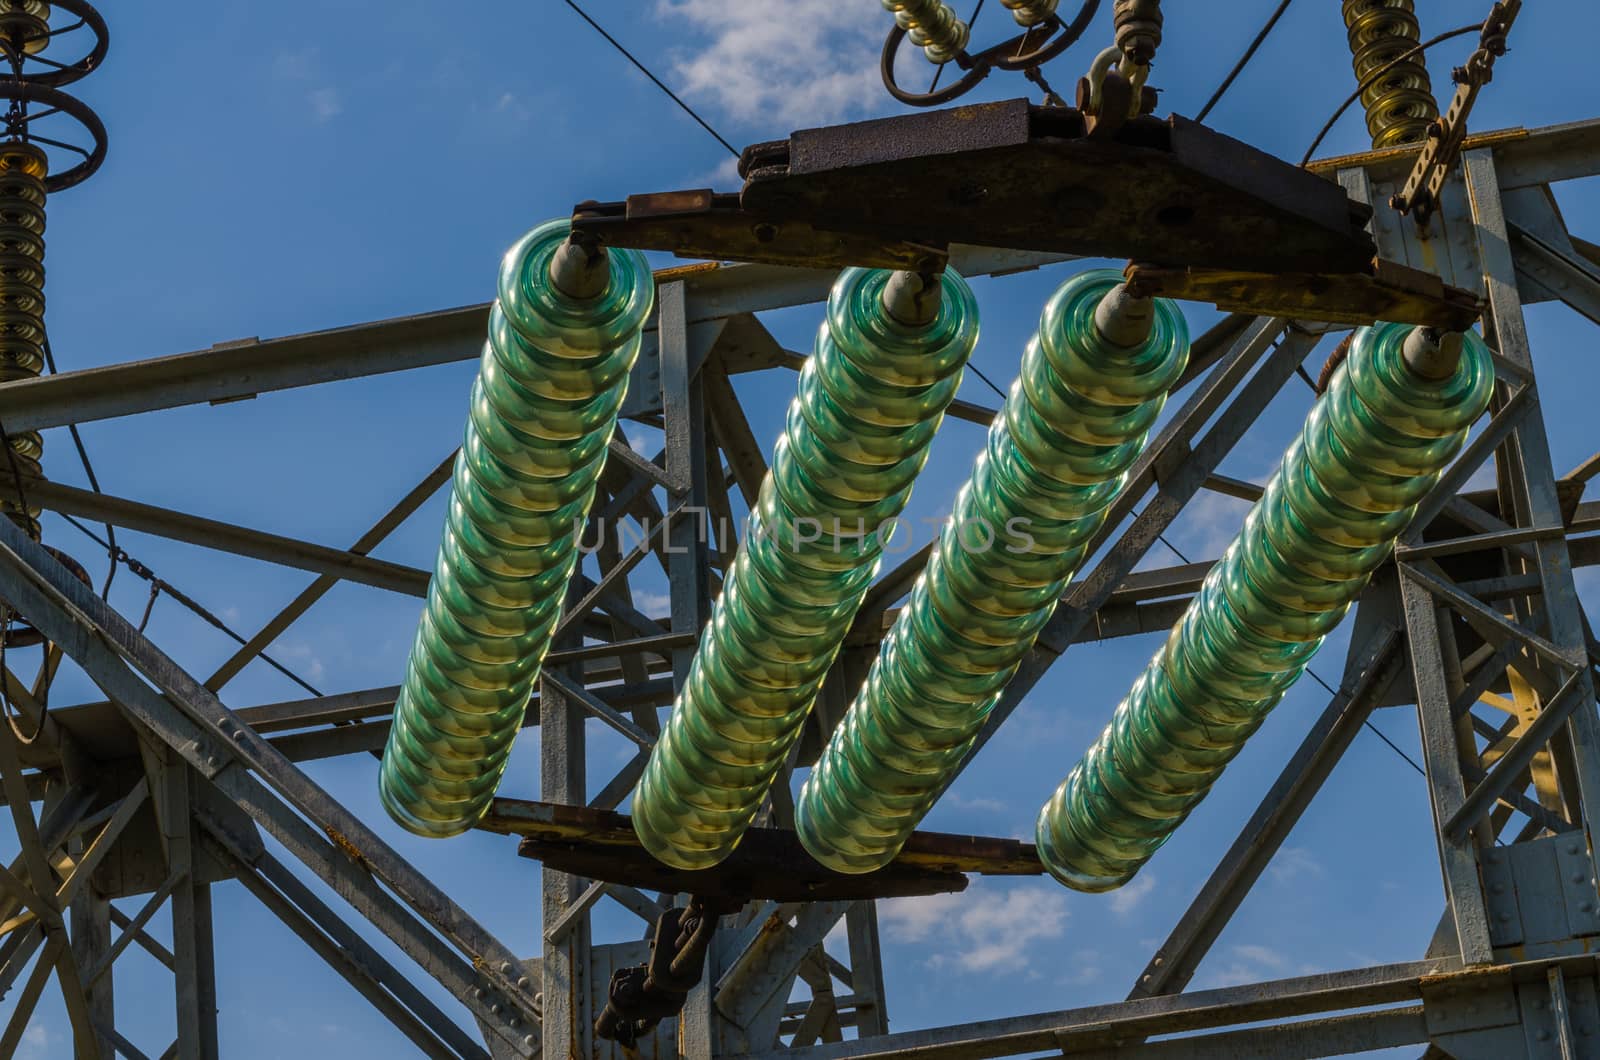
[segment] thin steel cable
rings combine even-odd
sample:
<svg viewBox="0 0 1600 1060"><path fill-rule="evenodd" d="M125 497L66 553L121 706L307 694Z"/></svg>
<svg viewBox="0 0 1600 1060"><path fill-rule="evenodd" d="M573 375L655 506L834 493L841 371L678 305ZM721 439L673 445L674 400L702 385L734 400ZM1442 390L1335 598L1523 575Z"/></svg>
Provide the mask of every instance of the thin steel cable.
<svg viewBox="0 0 1600 1060"><path fill-rule="evenodd" d="M93 492L99 494L103 492L85 444L75 422L67 425L87 479ZM108 570L100 594L103 599L109 600L109 593L117 568L116 554L117 548L114 527L110 522L104 522L108 547ZM48 370L51 375L57 375L58 371L47 334L43 339L42 348Z"/></svg>
<svg viewBox="0 0 1600 1060"><path fill-rule="evenodd" d="M1300 163L1303 168L1308 164L1316 150L1338 120L1360 97L1363 91L1395 67L1410 60L1420 53L1442 42L1473 32L1481 32L1483 23L1473 23L1438 35L1411 48L1372 72L1358 84L1357 89L1344 101L1323 126L1306 151Z"/></svg>
<svg viewBox="0 0 1600 1060"><path fill-rule="evenodd" d="M1251 60L1289 6L1292 0L1281 0L1280 4L1269 17L1245 51L1195 118L1195 122L1203 122L1207 116L1218 103Z"/></svg>
<svg viewBox="0 0 1600 1060"><path fill-rule="evenodd" d="M203 605L158 575L154 571L119 547L112 555L136 576L150 583L154 590L143 620L146 624L149 619L149 606L153 606L155 596L162 592L242 646L247 643L246 639ZM261 659L284 676L314 696L321 697L324 693L264 651L258 654ZM110 550L109 543L71 515L60 513L64 520L102 547Z"/></svg>
<svg viewBox="0 0 1600 1060"><path fill-rule="evenodd" d="M691 107L658 78L638 59L604 29L574 0L564 0L565 3L696 122L737 159L742 153L734 147Z"/></svg>

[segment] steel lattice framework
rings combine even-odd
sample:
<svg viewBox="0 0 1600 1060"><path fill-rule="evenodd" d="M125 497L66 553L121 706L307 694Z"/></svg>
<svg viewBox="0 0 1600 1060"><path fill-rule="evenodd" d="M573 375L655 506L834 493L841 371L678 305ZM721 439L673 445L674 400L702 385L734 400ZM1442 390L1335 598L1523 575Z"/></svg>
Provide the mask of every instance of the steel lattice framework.
<svg viewBox="0 0 1600 1060"><path fill-rule="evenodd" d="M1417 1043L1456 1057L1600 1056L1600 995L1592 950L1600 935L1593 824L1600 811L1600 718L1594 706L1598 645L1574 589L1573 567L1600 562L1600 503L1581 500L1600 454L1561 478L1552 466L1522 306L1557 298L1600 325L1600 249L1567 232L1549 188L1600 172L1600 120L1469 139L1427 234L1380 211L1376 234L1381 253L1482 295L1499 378L1490 417L1421 508L1412 532L1361 599L1339 689L1122 1003L891 1035L872 901L753 902L721 932L683 1014L641 1045L641 1056L972 1057L1063 1051L1076 1055L1307 1057ZM449 479L447 459L344 550L59 484L30 482L27 500L43 508L281 565L314 577L209 680L192 677L22 532L0 520L0 595L49 641L45 669L72 658L110 701L43 708L36 681L2 674L22 730L0 725L0 784L23 852L0 872L0 992L14 999L0 1054L12 1053L51 977L63 992L80 1056L145 1055L118 1033L111 995L119 956L138 944L172 969L179 1036L164 1056L215 1057L218 1037L210 888L242 885L428 1056L623 1056L591 1032L612 969L644 960L645 943L595 944L590 911L610 901L650 922L674 896L542 870L542 954L514 954L295 764L382 748L396 687L228 710L215 691L342 580L420 598L429 574L367 555ZM592 517L602 532L598 577L577 577L528 724L538 726L543 804L499 800L483 827L536 836L549 831L549 803L614 810L640 775L732 554L735 495L752 504L766 471L762 445L729 380L742 372L800 366L756 314L822 300L833 275L817 270L743 264L666 270L625 415L664 431L663 453L647 460L617 434ZM1448 903L1429 951L1415 962L1186 993L1195 970L1373 710L1415 703ZM1183 611L1211 563L1132 572L1183 509L1206 490L1255 501L1261 489L1217 470L1328 329L1312 322L1232 316L1198 341L1172 416L1139 459L1102 532L1095 565L1075 582L991 717L979 747L1073 643L1164 631ZM487 305L0 384L0 421L14 434L476 358L486 326ZM918 552L884 575L871 592L811 721L823 738L838 720L925 558ZM1401 149L1321 163L1355 200L1380 204L1403 182L1415 152ZM951 261L966 276L1042 267L1061 258L966 246ZM658 621L635 608L629 577L644 563L661 563L670 582L670 617ZM606 725L638 746L614 776L590 777L586 730ZM413 983L419 969L463 1002L478 1026L460 1026ZM174 928L170 951L143 930L165 908ZM823 951L822 940L843 921L848 964ZM986 424L993 410L957 401L951 415ZM1492 462L1495 488L1466 492L1469 476ZM769 819L790 822L785 771ZM370 940L384 935L415 967L392 963ZM624 522L656 528L631 548L618 530ZM327 904L305 880L327 883L344 904ZM111 902L140 900L131 916Z"/></svg>

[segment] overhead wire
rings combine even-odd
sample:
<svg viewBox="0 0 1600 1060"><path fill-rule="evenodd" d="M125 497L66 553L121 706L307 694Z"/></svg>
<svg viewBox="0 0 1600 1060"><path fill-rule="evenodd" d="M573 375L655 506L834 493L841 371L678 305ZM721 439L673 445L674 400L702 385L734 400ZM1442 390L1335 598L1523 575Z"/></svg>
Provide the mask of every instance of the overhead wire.
<svg viewBox="0 0 1600 1060"><path fill-rule="evenodd" d="M80 432L76 423L68 423L68 429L87 479L92 491L97 494L103 493L99 480ZM108 521L104 523L108 545L108 570L100 592L101 599L109 599L109 592L118 566L115 553L117 549L114 526ZM55 376L58 372L47 333L42 339L42 349L49 373Z"/></svg>
<svg viewBox="0 0 1600 1060"><path fill-rule="evenodd" d="M565 3L697 123L714 138L736 159L741 157L741 152L737 149L691 107L665 84L625 47L613 37L574 0L564 0Z"/></svg>
<svg viewBox="0 0 1600 1060"><path fill-rule="evenodd" d="M1303 167L1310 163L1313 155L1337 121L1361 96L1364 91L1391 70L1438 44L1469 33L1481 32L1484 24L1480 22L1466 25L1445 32L1411 47L1388 62L1374 70L1358 84L1357 88L1334 112L1320 130L1306 151L1299 164Z"/></svg>
<svg viewBox="0 0 1600 1060"><path fill-rule="evenodd" d="M1203 121L1223 97L1254 56L1292 2L1292 0L1281 0L1278 6L1265 22L1245 51L1194 119L1197 123Z"/></svg>
<svg viewBox="0 0 1600 1060"><path fill-rule="evenodd" d="M219 617L190 596L155 573L152 569L120 548L112 549L110 544L77 519L67 513L59 513L64 520L113 555L116 560L128 568L131 573L152 585L152 597L146 608L144 622L148 622L150 609L156 596L163 593L239 644L246 645L248 641ZM279 673L314 696L321 697L324 693L267 653L263 651L258 653L260 658Z"/></svg>

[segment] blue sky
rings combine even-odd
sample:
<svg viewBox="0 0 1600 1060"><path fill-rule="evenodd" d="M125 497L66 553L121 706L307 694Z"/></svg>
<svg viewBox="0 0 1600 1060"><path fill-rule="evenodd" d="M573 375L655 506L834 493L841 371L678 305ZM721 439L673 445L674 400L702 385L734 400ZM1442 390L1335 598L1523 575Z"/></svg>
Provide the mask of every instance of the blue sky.
<svg viewBox="0 0 1600 1060"><path fill-rule="evenodd" d="M290 31L278 6L190 0L153 6L105 4L114 42L105 68L76 87L111 130L110 159L96 179L51 200L48 237L49 327L64 370L480 302L490 297L499 253L524 230L583 199L735 181L725 152L555 0L464 7L411 0L326 0ZM882 910L892 1026L897 1030L1120 998L1193 895L1326 698L1308 682L1294 690L1209 798L1134 884L1111 896L1080 896L1046 881L976 882L964 896L887 902ZM344 547L457 443L472 366L456 365L86 426L84 433L108 492ZM1218 985L1419 956L1443 902L1422 779L1376 739L1363 734L1202 968L1195 985ZM591 12L737 145L785 135L790 129L899 111L877 84L876 54L888 17L873 0L590 2ZM219 981L224 1056L409 1056L409 1046L236 885L217 889ZM1160 642L1150 637L1074 647L928 819L931 828L1029 837L1035 813ZM1210 124L1294 160L1353 83L1336 4L1296 4ZM392 828L375 802L376 761L363 756L308 769L522 954L538 952L537 873L507 839L478 835L438 844ZM1600 39L1600 9L1571 3L1528 6L1473 117L1476 130L1588 118L1590 73L1569 42ZM272 652L327 693L396 683L411 636L417 602L357 586L341 586L275 645ZM1274 2L1242 0L1224 5L1172 5L1153 83L1164 90L1161 111L1196 112ZM248 634L310 580L267 566L126 532L123 547ZM1589 455L1583 398L1597 383L1592 330L1564 307L1529 310L1536 361L1550 385L1543 396L1560 471ZM974 363L1004 386L1048 293L1079 265L975 284L984 320ZM172 1036L169 977L155 962L133 951L119 965L119 1028L144 1049L158 1053ZM1223 471L1264 482L1311 400L1297 384L1285 390ZM914 519L946 511L982 435L977 426L949 421L911 505ZM150 623L155 640L191 670L209 674L233 645L167 601ZM1204 496L1168 537L1194 559L1215 557L1235 533L1244 505ZM376 552L384 559L431 567L442 510L437 498ZM737 382L758 433L770 433L795 379L781 369ZM258 663L225 690L231 707L300 697L297 688ZM1600 198L1592 181L1556 190L1572 231L1600 240ZM65 1019L53 998L40 1011L23 1055L65 1056ZM1064 92L1110 35L1108 4L1085 42L1047 71ZM1417 0L1425 34L1480 18L1488 3ZM790 348L806 348L820 316L815 305L769 314L766 323ZM503 793L537 795L536 738L521 743ZM46 468L53 478L81 483L64 432L47 434ZM596 728L589 767L597 788L624 749ZM1360 114L1349 113L1326 143L1328 154L1366 146ZM47 538L98 568L92 545L52 518ZM1414 716L1402 709L1376 719L1400 745L1415 749ZM123 572L112 599L127 613L143 608L145 587ZM1447 44L1429 65L1441 87L1471 39ZM974 100L1024 95L1025 81L997 74ZM54 702L98 698L80 674L66 673ZM631 914L604 914L600 938L638 936ZM1336 682L1345 641L1339 633L1313 667ZM1008 31L994 3L975 31L980 42ZM1196 334L1216 315L1207 306L1187 306ZM990 404L994 396L970 376L962 396Z"/></svg>

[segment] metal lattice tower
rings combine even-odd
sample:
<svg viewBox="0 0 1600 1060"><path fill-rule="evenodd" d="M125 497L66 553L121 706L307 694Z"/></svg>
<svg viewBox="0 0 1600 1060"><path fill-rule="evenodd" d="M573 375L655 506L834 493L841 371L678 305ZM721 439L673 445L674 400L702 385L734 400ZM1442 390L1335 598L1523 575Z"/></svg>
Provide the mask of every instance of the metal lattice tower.
<svg viewBox="0 0 1600 1060"><path fill-rule="evenodd" d="M1567 231L1550 188L1600 173L1600 120L1468 139L1424 229L1380 208L1373 230L1381 254L1480 295L1498 378L1489 416L1420 509L1412 531L1361 599L1337 691L1122 1003L892 1034L872 900L754 901L726 920L682 1013L641 1044L640 1056L956 1057L1062 1052L1137 1056L1330 1055L1406 1044L1461 1058L1600 1056L1600 994L1593 951L1600 934L1593 828L1600 801L1600 723L1593 684L1600 652L1574 586L1574 568L1599 563L1600 506L1582 498L1600 455L1561 476L1552 462L1523 307L1559 300L1600 326L1600 249ZM63 993L79 1056L217 1056L218 1042L212 887L243 887L427 1056L623 1057L592 1032L612 971L645 960L646 941L596 942L590 917L605 902L652 922L676 897L540 866L541 951L516 954L298 767L301 761L368 754L384 746L397 688L381 687L231 710L216 691L342 580L421 598L428 572L368 555L450 478L449 458L343 549L37 479L25 480L28 505L271 562L308 576L303 591L208 680L192 676L22 528L0 520L0 595L44 642L41 682L0 667L14 723L0 727L0 783L22 852L0 875L0 1054L11 1055L50 981ZM832 273L764 264L665 269L623 417L662 430L662 454L644 458L617 432L593 511L594 563L576 578L527 723L541 753L541 801L498 799L481 826L549 846L582 845L631 791L681 682L736 542L734 512L754 502L766 471L764 442L731 382L743 372L801 367L757 315L824 299ZM1447 904L1430 947L1414 961L1186 993L1197 968L1374 710L1416 708ZM1262 489L1217 470L1334 325L1233 315L1198 340L1168 419L1139 458L1097 541L1097 559L1076 579L979 737L980 748L1072 644L1164 631L1186 608L1212 561L1133 572L1182 511L1209 491L1257 501ZM13 439L41 430L476 358L486 330L486 305L37 378L25 373L0 381L0 424ZM813 756L851 699L923 560L913 553L877 581L823 691L799 755ZM119 959L139 945L171 968L178 1039L146 1054L119 1033L113 995ZM1403 185L1416 153L1403 148L1320 162L1315 171L1377 208ZM967 277L1053 266L1063 256L956 246L951 263ZM58 704L41 695L62 655L79 664L110 703ZM671 586L666 617L642 614L632 585L642 564L660 564ZM619 769L587 747L596 725L621 734L638 749ZM0 84L0 96L82 115L20 75ZM98 34L84 72L103 56L104 28L85 3L56 3ZM463 1005L471 1023L443 1010L417 982L427 976ZM788 824L788 763L765 821ZM983 425L994 410L958 401L949 415ZM157 915L171 917L170 951L144 930ZM58 182L104 153L104 130L85 120L97 146ZM0 13L38 20L40 5L0 2ZM17 482L0 475L7 504L21 504ZM842 953L823 943L843 923ZM1490 466L1492 488L1467 489Z"/></svg>

